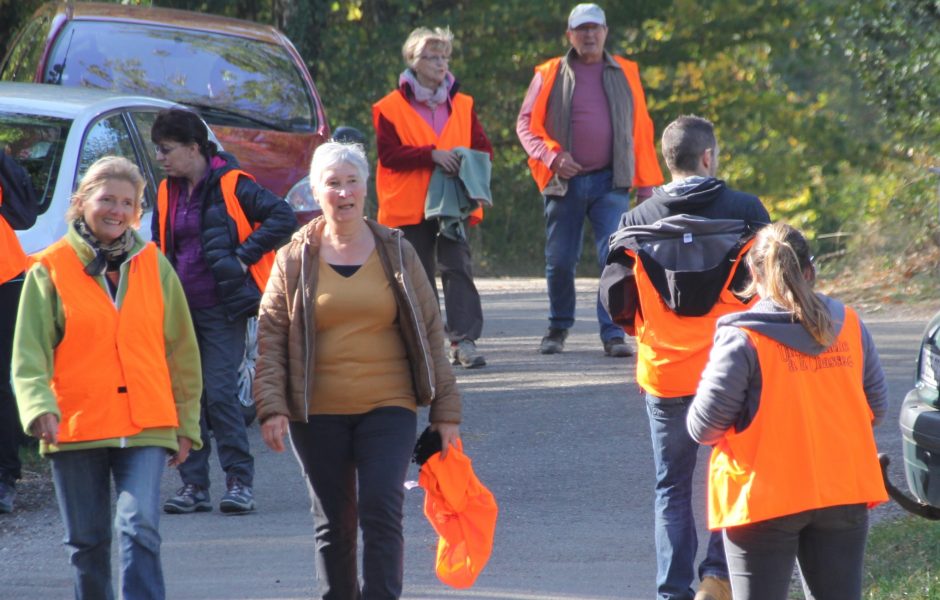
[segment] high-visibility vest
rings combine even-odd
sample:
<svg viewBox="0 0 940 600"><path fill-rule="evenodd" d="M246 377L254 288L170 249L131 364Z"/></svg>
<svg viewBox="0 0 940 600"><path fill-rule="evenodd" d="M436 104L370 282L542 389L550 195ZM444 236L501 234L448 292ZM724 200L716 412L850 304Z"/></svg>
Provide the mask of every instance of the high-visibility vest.
<svg viewBox="0 0 940 600"><path fill-rule="evenodd" d="M452 110L439 137L431 127L416 111L399 91L395 90L373 105L373 116L374 126L378 131L380 115L393 124L403 145L416 146L432 145L438 150L451 150L457 147L471 148L473 99L469 96L457 92L451 100ZM389 227L396 227L418 224L424 220L426 195L433 172L432 167L403 170L389 169L379 160L376 172L376 190L378 201L378 222ZM483 208L479 207L470 213L470 223L479 223L483 218Z"/></svg>
<svg viewBox="0 0 940 600"><path fill-rule="evenodd" d="M52 386L61 414L59 437L60 442L76 442L132 436L147 428L179 426L166 357L164 330L164 307L156 246L150 243L129 261L126 292L119 309L95 278L88 276L76 252L64 238L40 253L37 258L47 269L60 299L65 317L64 335L54 351Z"/></svg>
<svg viewBox="0 0 940 600"><path fill-rule="evenodd" d="M731 268L718 299L709 312L701 316L684 316L676 314L668 307L648 276L642 262L633 252L628 250L627 254L634 258L634 276L637 288L640 310L636 311L635 327L637 350L636 378L639 386L656 397L669 398L693 395L708 359L717 320L724 315L745 310L748 306L729 289L737 269L743 264L743 257L753 244L752 238L742 245L738 253L736 264Z"/></svg>
<svg viewBox="0 0 940 600"><path fill-rule="evenodd" d="M729 430L713 449L709 465L708 506L709 529L717 529L757 522L810 510L840 505L866 503L871 507L887 500L872 429L873 415L867 402L863 384L863 355L861 329L856 312L846 307L844 325L836 341L819 356L803 354L753 330L742 328L756 348L762 381L762 388L757 412L748 427L740 432Z"/></svg>
<svg viewBox="0 0 940 600"><path fill-rule="evenodd" d="M640 145L639 140L653 140L653 125L649 118L637 63L618 56L613 56L614 60L619 64L631 91L633 102L633 130L631 134L634 141L634 176L632 184L634 188L658 185L662 183L663 179L653 143ZM530 132L542 139L550 150L555 153L562 151L561 145L548 134L545 127L548 103L562 59L558 56L537 66L534 70L541 76L542 86L533 106L530 121ZM532 175L540 191L545 189L554 174L540 159L529 157L528 164Z"/></svg>
<svg viewBox="0 0 940 600"><path fill-rule="evenodd" d="M0 215L0 284L4 283L23 272L28 267L28 259L13 229L4 218ZM3 197L3 190L0 186L0 205L2 205Z"/></svg>
<svg viewBox="0 0 940 600"><path fill-rule="evenodd" d="M225 173L220 179L220 186L228 215L235 222L239 243L243 243L261 224L257 223L253 226L249 223L236 194L237 181L239 176L244 176L254 181L254 177L248 173L237 169L233 169ZM248 266L248 270L259 289L263 294L272 269L275 257L275 251L266 252L256 263ZM166 242L166 234L168 202L167 182L165 179L160 183L157 201L159 217L159 231L160 247L165 254L167 253Z"/></svg>

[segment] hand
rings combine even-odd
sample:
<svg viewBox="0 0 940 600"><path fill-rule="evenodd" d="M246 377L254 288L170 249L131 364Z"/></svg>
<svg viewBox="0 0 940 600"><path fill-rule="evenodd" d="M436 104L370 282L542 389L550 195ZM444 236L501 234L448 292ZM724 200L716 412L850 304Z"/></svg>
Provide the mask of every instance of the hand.
<svg viewBox="0 0 940 600"><path fill-rule="evenodd" d="M178 440L179 450L168 458L167 463L167 467L178 467L186 461L193 444L191 439L182 436L178 436L177 439Z"/></svg>
<svg viewBox="0 0 940 600"><path fill-rule="evenodd" d="M560 177L564 179L569 179L579 174L582 169L581 165L574 161L573 157L567 151L563 151L556 156L551 165L551 169Z"/></svg>
<svg viewBox="0 0 940 600"><path fill-rule="evenodd" d="M262 437L267 446L275 452L283 452L285 449L283 439L288 430L289 421L287 417L283 415L275 415L265 420L261 426Z"/></svg>
<svg viewBox="0 0 940 600"><path fill-rule="evenodd" d="M447 455L449 446L455 446L460 437L459 430L459 424L451 423L439 422L430 424L430 429L439 433L442 442L441 459L445 459Z"/></svg>
<svg viewBox="0 0 940 600"><path fill-rule="evenodd" d="M48 443L54 445L58 443L58 437L59 421L57 416L52 413L45 413L34 419L30 426L30 434L40 440Z"/></svg>
<svg viewBox="0 0 940 600"><path fill-rule="evenodd" d="M432 150L431 153L432 161L443 169L446 174L453 176L459 173L461 158L458 154L452 151L436 150Z"/></svg>

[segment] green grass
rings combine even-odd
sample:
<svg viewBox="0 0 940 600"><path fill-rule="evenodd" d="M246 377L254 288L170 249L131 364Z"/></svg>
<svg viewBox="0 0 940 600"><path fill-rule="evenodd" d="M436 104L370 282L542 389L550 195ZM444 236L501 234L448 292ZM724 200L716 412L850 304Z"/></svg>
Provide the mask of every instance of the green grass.
<svg viewBox="0 0 940 600"><path fill-rule="evenodd" d="M866 600L940 600L940 522L934 522L911 516L880 523L872 527L868 540L865 569L865 589L862 597Z"/></svg>

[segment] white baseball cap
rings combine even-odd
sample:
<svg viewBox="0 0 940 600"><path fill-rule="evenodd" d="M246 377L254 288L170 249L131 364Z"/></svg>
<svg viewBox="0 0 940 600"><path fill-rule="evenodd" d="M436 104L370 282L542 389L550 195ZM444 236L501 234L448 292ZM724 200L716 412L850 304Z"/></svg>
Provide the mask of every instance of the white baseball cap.
<svg viewBox="0 0 940 600"><path fill-rule="evenodd" d="M590 23L606 26L606 20L604 11L596 4L592 3L582 3L573 8L568 18L568 29L572 30L583 24Z"/></svg>

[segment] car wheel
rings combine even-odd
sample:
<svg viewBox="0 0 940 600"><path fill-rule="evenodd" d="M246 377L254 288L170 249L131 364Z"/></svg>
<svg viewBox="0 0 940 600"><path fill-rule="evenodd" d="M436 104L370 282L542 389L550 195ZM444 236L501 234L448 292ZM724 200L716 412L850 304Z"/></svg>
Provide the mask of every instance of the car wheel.
<svg viewBox="0 0 940 600"><path fill-rule="evenodd" d="M252 387L255 371L255 365L258 354L257 345L257 318L253 317L247 320L245 351L242 362L239 368L238 396L246 426L252 425L256 417L256 410L252 394Z"/></svg>

